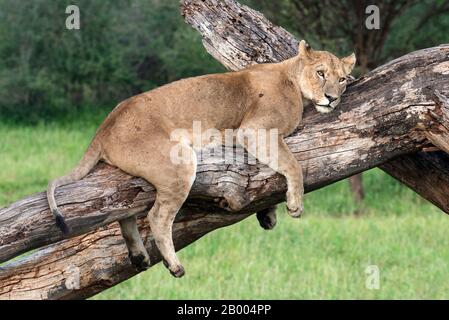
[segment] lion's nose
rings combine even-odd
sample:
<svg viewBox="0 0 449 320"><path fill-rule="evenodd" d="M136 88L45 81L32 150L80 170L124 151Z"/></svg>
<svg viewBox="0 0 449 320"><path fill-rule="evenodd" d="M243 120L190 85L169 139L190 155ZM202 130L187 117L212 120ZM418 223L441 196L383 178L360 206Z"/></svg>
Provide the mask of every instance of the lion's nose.
<svg viewBox="0 0 449 320"><path fill-rule="evenodd" d="M325 94L325 96L329 101L329 103L331 103L339 98L337 97L333 97L327 94Z"/></svg>

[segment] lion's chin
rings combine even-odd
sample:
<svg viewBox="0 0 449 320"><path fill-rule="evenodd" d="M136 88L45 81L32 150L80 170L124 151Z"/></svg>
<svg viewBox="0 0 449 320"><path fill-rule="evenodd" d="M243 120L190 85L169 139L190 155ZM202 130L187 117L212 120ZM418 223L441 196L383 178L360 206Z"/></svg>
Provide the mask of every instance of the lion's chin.
<svg viewBox="0 0 449 320"><path fill-rule="evenodd" d="M334 107L333 107L329 105L325 106L323 105L319 105L315 104L315 107L318 112L323 113L328 113L334 110Z"/></svg>

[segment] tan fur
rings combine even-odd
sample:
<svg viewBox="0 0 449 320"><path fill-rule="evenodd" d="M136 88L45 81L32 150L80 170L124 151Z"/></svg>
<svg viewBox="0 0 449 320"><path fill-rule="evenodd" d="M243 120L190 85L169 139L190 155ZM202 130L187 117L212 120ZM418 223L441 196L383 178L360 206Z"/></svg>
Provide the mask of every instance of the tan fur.
<svg viewBox="0 0 449 320"><path fill-rule="evenodd" d="M302 119L303 99L309 99L321 113L334 109L346 87L346 81L340 81L349 75L355 63L355 55L340 59L327 52L313 50L302 40L297 56L280 63L256 65L241 71L195 77L178 81L128 99L117 106L102 124L79 166L69 175L50 183L48 193L50 208L57 218L62 218L54 199L55 187L83 178L100 159L129 173L145 179L157 188L156 202L147 216L157 245L171 273L178 277L184 275L184 270L175 253L171 235L173 221L178 211L187 197L196 175L196 158L192 146L192 125L194 121L201 121L202 129L215 128L219 130L230 129L278 129L279 156L276 170L286 177L288 188L286 200L289 213L296 217L302 213L303 181L301 167L282 139L294 131ZM132 260L138 260L139 267L149 264L149 257L144 249L133 218L121 223L122 231L127 242ZM179 128L187 129L190 134L185 136L184 149L193 161L187 164L175 164L170 161L170 150L178 143L170 140L170 133ZM238 141L250 151L250 142ZM264 159L258 159L270 166L270 162ZM273 211L268 210L271 220L273 219Z"/></svg>

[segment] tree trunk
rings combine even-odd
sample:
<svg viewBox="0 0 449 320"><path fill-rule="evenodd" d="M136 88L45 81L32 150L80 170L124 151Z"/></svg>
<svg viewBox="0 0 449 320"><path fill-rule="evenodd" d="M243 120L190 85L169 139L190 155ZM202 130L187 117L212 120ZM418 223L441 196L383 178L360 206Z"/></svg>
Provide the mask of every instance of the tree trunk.
<svg viewBox="0 0 449 320"><path fill-rule="evenodd" d="M361 212L361 207L364 198L364 194L363 179L362 173L358 174L350 177L348 181L353 198L357 205L356 214L360 214Z"/></svg>
<svg viewBox="0 0 449 320"><path fill-rule="evenodd" d="M381 164L387 165L384 170L393 170L400 180L414 186L416 191L449 214L449 204L443 195L449 191L447 183L437 190L420 187L423 182L448 181L449 167L435 160L439 153L424 156L434 159L421 167L422 171L409 178L402 175L418 164L408 161L406 155L420 151L429 145L429 139L445 149L449 125L449 104L445 96L449 95L449 46L441 46L409 54L375 70L350 86L337 110L325 115L308 110L298 130L285 141L304 168L305 188L308 192ZM66 241L54 225L44 193L31 196L0 211L0 259L4 261L29 250L60 241L28 256L0 267L0 299L72 299L89 297L136 274L127 257L127 250L116 223L111 223L135 213L144 218L154 200L155 192L153 187L141 179L132 177L105 164L99 164L84 180L57 189L57 200L73 232ZM176 250L181 249L211 231L240 221L256 211L282 201L286 190L285 179L265 166L240 163L227 164L221 156L204 158L199 165L197 177L188 200L176 218L173 234ZM226 52L228 66L242 67L251 61L274 56L284 59L294 54L297 42L282 29L273 26L258 13L231 1L184 1L183 12L187 21L203 28L214 25L218 29L209 29L209 37L222 38L221 31L226 30L227 38L215 52L218 57ZM140 228L153 265L161 260L147 223L142 218ZM391 167L391 160L398 157L396 165L404 168L402 172ZM214 11L215 15L204 12L205 8ZM211 51L213 42L205 39ZM227 54L236 53L233 59ZM253 53L257 48L261 55ZM284 48L287 43L291 50ZM232 147L225 152L233 152Z"/></svg>

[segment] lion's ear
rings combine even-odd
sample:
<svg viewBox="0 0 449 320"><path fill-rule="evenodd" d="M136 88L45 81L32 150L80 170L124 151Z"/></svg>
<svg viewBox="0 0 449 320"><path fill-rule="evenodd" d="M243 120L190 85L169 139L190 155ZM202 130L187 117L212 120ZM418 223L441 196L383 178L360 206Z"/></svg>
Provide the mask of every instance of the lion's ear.
<svg viewBox="0 0 449 320"><path fill-rule="evenodd" d="M351 73L355 65L356 61L356 57L354 53L353 53L349 56L341 59L345 73L348 75Z"/></svg>
<svg viewBox="0 0 449 320"><path fill-rule="evenodd" d="M312 49L304 40L301 40L299 44L298 51L298 56L303 59L308 59L310 56L313 50Z"/></svg>

